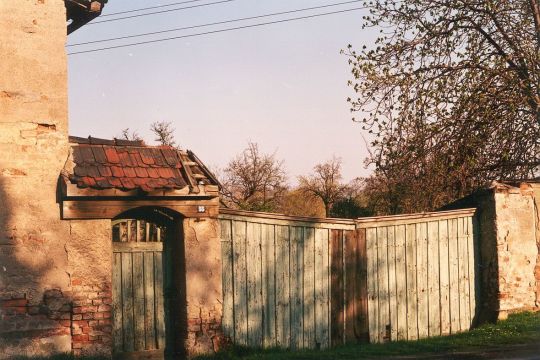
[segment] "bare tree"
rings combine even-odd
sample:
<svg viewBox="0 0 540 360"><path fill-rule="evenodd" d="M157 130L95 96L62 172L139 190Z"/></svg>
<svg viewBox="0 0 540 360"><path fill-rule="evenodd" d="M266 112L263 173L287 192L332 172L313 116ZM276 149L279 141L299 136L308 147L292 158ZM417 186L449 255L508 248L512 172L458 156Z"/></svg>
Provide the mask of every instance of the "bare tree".
<svg viewBox="0 0 540 360"><path fill-rule="evenodd" d="M130 128L126 128L122 130L121 134L121 138L125 140L136 141L141 141L143 140L135 130L133 131L130 130Z"/></svg>
<svg viewBox="0 0 540 360"><path fill-rule="evenodd" d="M323 203L320 198L313 196L306 196L305 192L301 189L292 189L284 193L278 207L277 211L284 214L294 216L316 217L318 218L325 217L325 208Z"/></svg>
<svg viewBox="0 0 540 360"><path fill-rule="evenodd" d="M170 122L160 121L162 122L155 122L151 124L150 129L155 135L156 137L154 140L158 142L162 145L176 147L176 142L174 138L174 132L175 130Z"/></svg>
<svg viewBox="0 0 540 360"><path fill-rule="evenodd" d="M325 216L328 217L333 205L344 193L347 187L346 185L342 183L341 166L341 159L334 156L333 158L325 162L315 166L313 174L299 177L299 188L305 193L320 198L324 204L325 210Z"/></svg>
<svg viewBox="0 0 540 360"><path fill-rule="evenodd" d="M373 0L365 3L371 14L365 18L364 27L381 29L381 35L373 46L365 46L357 51L350 46L347 51L354 79L350 83L358 97L350 100L352 111L361 114L358 119L366 130L376 135L372 144L373 152L367 162L376 165L375 178L370 183L382 207L387 202L389 212L415 211L432 209L468 193L492 179L530 178L537 176L540 162L540 2L536 0L501 1L485 0L409 0L397 1Z"/></svg>
<svg viewBox="0 0 540 360"><path fill-rule="evenodd" d="M276 159L275 154L264 154L260 152L257 144L250 142L245 150L234 158L224 169L221 181L222 185L222 194L226 202L240 209L258 211L276 211L278 205L281 197L287 188L287 180L285 172L283 168L283 162Z"/></svg>

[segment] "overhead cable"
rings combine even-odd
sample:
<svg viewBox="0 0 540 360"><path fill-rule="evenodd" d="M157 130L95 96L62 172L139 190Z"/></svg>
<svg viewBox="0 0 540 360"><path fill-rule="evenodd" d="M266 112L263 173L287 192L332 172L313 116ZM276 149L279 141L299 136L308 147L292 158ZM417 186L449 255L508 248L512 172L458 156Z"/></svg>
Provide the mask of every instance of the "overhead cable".
<svg viewBox="0 0 540 360"><path fill-rule="evenodd" d="M348 1L318 6L291 10L254 16L221 21L197 25L183 27L150 32L104 39L76 43L65 45L68 47L85 45L126 39L161 34L171 32L186 30L217 25L256 19L288 14L313 10L360 2L366 0L351 0L353 1Z"/></svg>
<svg viewBox="0 0 540 360"><path fill-rule="evenodd" d="M129 10L104 14L100 15L100 18L111 16L114 16L122 14L131 13L141 11L151 10L154 9L167 7L185 4L187 3L191 3L203 1L204 0L187 0L189 1L184 1L173 3L167 4L148 7Z"/></svg>
<svg viewBox="0 0 540 360"><path fill-rule="evenodd" d="M213 34L238 30L263 26L300 20L308 19L330 15L337 14L366 9L366 7L358 7L349 9L303 16L299 17L279 20L247 25L223 29L191 34L159 39L138 42L93 49L87 50L83 50L69 53L66 55L72 55L102 51L148 44L161 42L193 37L196 37Z"/></svg>
<svg viewBox="0 0 540 360"><path fill-rule="evenodd" d="M209 3L194 5L188 6L172 9L157 11L148 13L133 15L122 17L93 22L88 23L87 25L95 25L110 22L122 20L147 16L165 13L189 9L202 7L214 5L231 2L236 0L222 0Z"/></svg>

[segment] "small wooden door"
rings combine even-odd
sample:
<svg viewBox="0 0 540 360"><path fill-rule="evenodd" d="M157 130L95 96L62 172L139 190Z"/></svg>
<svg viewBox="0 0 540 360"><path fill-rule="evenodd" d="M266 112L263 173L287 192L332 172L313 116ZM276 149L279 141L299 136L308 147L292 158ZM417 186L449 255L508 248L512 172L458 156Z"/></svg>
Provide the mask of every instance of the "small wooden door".
<svg viewBox="0 0 540 360"><path fill-rule="evenodd" d="M116 356L132 354L163 356L165 348L166 328L166 300L164 294L169 277L166 264L168 263L164 246L166 228L155 224L141 220L122 219L113 221L113 268L112 275L113 349Z"/></svg>

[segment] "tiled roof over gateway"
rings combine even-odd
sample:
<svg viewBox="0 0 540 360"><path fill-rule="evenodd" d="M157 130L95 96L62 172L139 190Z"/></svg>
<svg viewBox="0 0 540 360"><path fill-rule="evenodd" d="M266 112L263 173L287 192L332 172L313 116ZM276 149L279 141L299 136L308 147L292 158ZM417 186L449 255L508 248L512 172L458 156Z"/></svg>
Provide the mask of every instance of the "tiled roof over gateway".
<svg viewBox="0 0 540 360"><path fill-rule="evenodd" d="M141 190L145 192L151 192L157 190L166 190L190 188L194 188L198 185L218 185L217 181L211 173L191 151L184 151L168 146L147 146L142 141L108 140L93 138L70 137L72 152L73 170L65 174L71 183L76 184L78 188L88 188L100 190L106 189L131 190Z"/></svg>

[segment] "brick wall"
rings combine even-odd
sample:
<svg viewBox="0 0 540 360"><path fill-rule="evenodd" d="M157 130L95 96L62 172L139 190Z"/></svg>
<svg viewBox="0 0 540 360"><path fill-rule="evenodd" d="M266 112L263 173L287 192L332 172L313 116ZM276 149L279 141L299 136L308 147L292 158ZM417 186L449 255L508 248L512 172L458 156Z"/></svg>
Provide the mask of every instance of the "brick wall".
<svg viewBox="0 0 540 360"><path fill-rule="evenodd" d="M110 285L108 283L92 285L84 285L84 279L73 279L73 296L71 321L72 348L75 355L88 354L109 354L112 347L112 314L111 309L112 297Z"/></svg>

